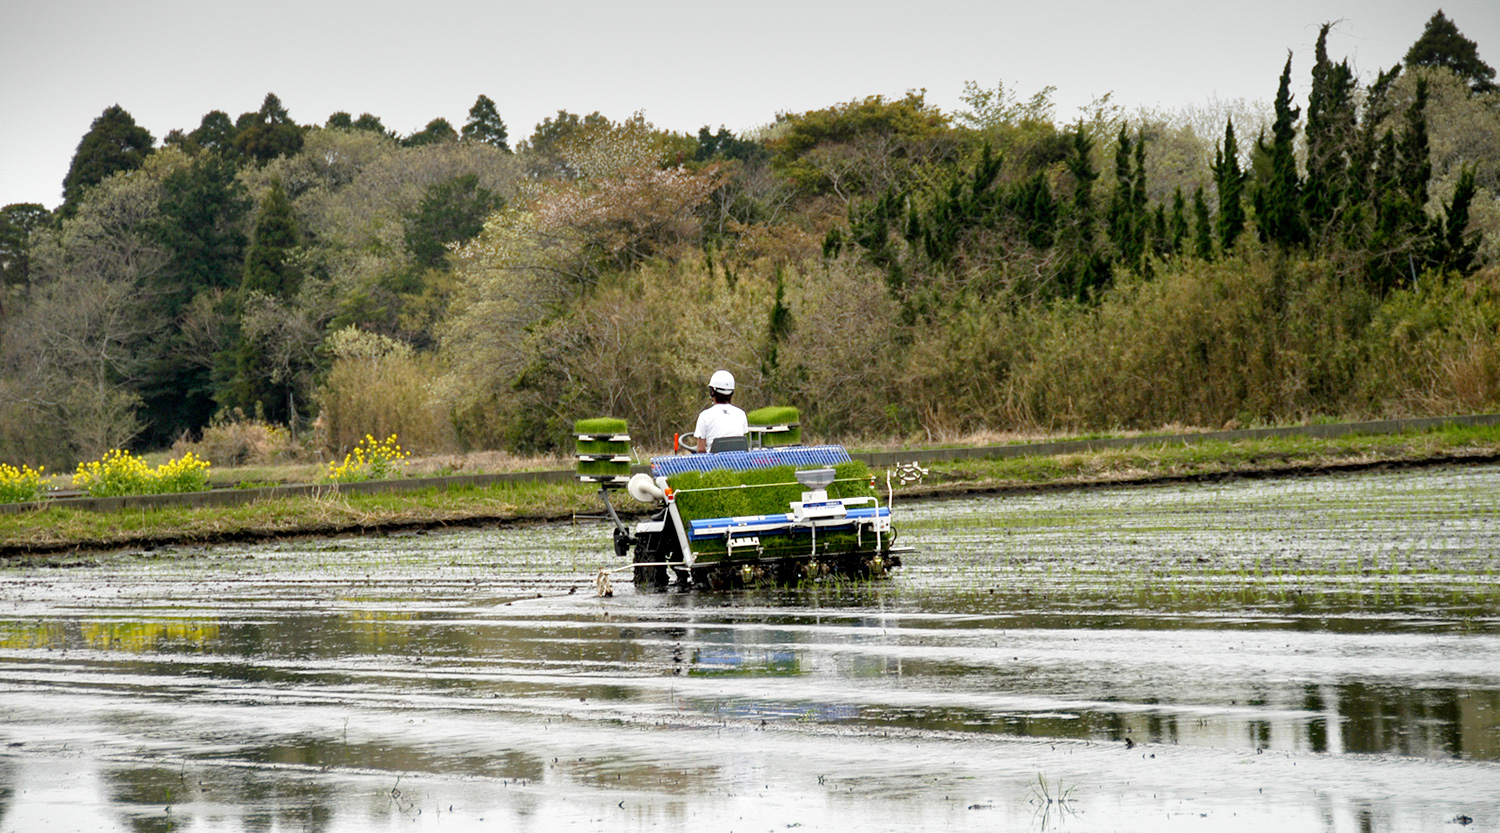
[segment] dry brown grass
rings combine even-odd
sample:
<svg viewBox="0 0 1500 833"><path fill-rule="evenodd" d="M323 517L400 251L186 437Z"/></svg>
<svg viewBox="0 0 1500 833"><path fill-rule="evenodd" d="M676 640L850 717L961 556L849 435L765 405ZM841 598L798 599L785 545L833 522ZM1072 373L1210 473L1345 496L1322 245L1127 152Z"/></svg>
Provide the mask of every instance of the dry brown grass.
<svg viewBox="0 0 1500 833"><path fill-rule="evenodd" d="M447 474L478 474L571 469L574 465L574 459L563 454L541 455L518 455L503 451L479 451L466 453L439 454L409 459L406 472L412 476L433 476Z"/></svg>

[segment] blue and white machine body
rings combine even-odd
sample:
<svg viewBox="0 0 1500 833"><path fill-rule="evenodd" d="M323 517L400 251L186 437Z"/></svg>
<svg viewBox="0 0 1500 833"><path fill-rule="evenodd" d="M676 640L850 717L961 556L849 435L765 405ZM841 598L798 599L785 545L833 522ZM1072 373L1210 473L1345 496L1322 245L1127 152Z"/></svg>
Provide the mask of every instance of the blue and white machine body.
<svg viewBox="0 0 1500 833"><path fill-rule="evenodd" d="M830 498L828 488L837 481L835 466L853 461L845 449L836 445L805 447L799 446L652 458L650 474L635 474L626 488L637 501L658 503L659 511L627 532L617 529L617 551L634 546L639 584L643 573L663 586L667 568L697 584L701 579L712 585L733 570L736 579L773 574L780 579L796 579L855 564L855 572L878 573L901 562L897 554L910 549L892 547L895 538L890 505L873 496ZM789 501L784 512L729 517L686 517L668 480L682 473L722 470L743 471L790 466L802 488L799 500ZM718 488L758 488L754 484Z"/></svg>

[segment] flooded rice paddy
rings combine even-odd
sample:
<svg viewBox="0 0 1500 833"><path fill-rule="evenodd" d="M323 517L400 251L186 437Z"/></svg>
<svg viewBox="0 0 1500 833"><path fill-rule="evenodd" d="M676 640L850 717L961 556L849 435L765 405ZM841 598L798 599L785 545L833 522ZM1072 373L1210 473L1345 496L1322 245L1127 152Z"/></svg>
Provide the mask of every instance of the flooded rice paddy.
<svg viewBox="0 0 1500 833"><path fill-rule="evenodd" d="M594 596L594 571L614 562L607 528L594 524L111 554L0 569L0 831L692 830L697 831L1070 830L1500 830L1500 467L1489 466L1221 484L1107 489L901 504L903 542L920 548L892 580L729 593L639 593L618 573L613 598Z"/></svg>

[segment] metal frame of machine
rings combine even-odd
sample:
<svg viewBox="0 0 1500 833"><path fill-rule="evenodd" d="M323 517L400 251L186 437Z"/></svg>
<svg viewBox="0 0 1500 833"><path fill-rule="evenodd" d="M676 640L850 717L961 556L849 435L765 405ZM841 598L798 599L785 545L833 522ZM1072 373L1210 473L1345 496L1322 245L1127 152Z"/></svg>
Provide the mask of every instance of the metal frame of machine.
<svg viewBox="0 0 1500 833"><path fill-rule="evenodd" d="M873 476L867 494L853 497L830 497L827 490L838 481L836 466L853 461L840 445L758 448L742 451L652 458L651 471L601 482L601 496L614 527L615 554L631 558L637 585L664 588L675 579L678 586L722 589L763 582L791 583L828 576L876 577L901 564L901 557L912 549L894 546L896 531L892 523L888 474L885 504L875 494ZM784 512L722 517L694 517L682 507L688 492L767 488L801 487L800 500L787 501ZM673 487L672 478L686 472L746 471L790 467L796 482L717 486L685 490ZM611 490L623 487L636 500L656 507L650 517L629 528L620 519L610 499Z"/></svg>

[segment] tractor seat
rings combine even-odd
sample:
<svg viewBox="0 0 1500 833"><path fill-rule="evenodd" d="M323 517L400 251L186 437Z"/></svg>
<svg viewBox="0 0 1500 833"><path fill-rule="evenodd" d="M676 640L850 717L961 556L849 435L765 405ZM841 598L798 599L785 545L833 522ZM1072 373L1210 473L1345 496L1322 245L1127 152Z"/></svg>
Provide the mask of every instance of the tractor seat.
<svg viewBox="0 0 1500 833"><path fill-rule="evenodd" d="M749 451L748 440L744 435L738 436L726 436L716 438L709 443L708 452L713 453L743 451Z"/></svg>

